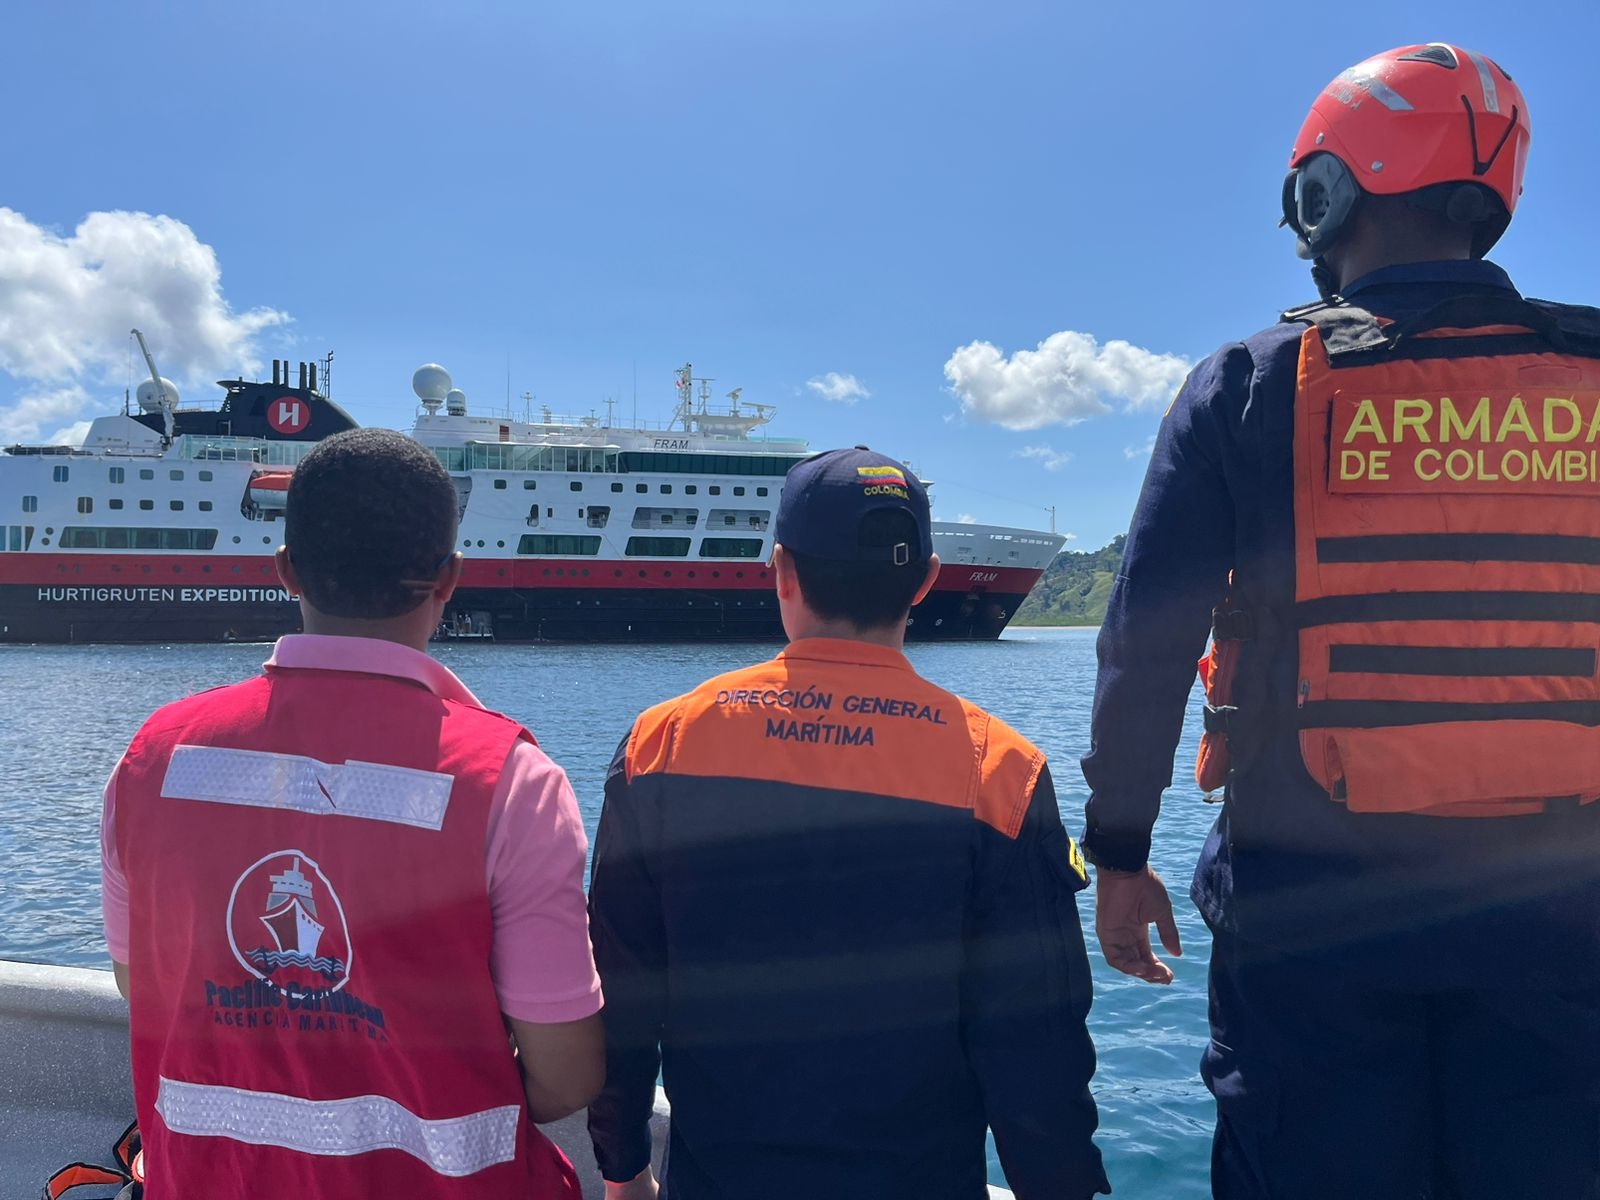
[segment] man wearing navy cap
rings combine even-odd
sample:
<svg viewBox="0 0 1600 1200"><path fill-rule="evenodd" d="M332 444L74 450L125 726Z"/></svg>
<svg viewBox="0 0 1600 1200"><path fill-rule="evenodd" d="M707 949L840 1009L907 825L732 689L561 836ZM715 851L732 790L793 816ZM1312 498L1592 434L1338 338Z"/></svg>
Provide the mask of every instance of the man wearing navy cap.
<svg viewBox="0 0 1600 1200"><path fill-rule="evenodd" d="M980 1200L986 1196L985 1129L992 1130L1007 1180L1021 1200L1080 1200L1109 1190L1092 1134L1094 1049L1084 1026L1092 987L1074 896L1086 883L1081 855L1063 828L1045 756L1000 720L919 677L901 651L908 613L937 576L926 490L904 465L860 447L815 455L788 473L778 513L772 564L788 646L776 659L718 677L641 715L618 749L607 780L592 871L591 930L606 996L607 1083L588 1120L609 1200L656 1197L648 1127L659 1071L673 1107L665 1183L673 1200L719 1197Z"/></svg>

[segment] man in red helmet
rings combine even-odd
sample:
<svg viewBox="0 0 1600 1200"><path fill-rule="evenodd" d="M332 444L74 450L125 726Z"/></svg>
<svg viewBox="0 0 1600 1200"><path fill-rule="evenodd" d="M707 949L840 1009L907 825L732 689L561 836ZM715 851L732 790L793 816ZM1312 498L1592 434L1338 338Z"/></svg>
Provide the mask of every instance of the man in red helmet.
<svg viewBox="0 0 1600 1200"><path fill-rule="evenodd" d="M1211 1034L1201 1071L1218 1104L1212 1180L1217 1197L1600 1197L1600 802L1600 312L1522 299L1503 270L1483 260L1518 203L1529 136L1528 109L1517 85L1496 62L1455 45L1429 44L1390 50L1342 73L1319 96L1293 149L1283 206L1325 299L1217 352L1193 371L1161 427L1100 641L1084 851L1097 865L1097 927L1107 961L1130 976L1165 984L1173 973L1150 949L1150 923L1172 954L1180 951L1167 890L1148 865L1152 831L1208 623L1214 626L1199 780L1226 800L1202 853L1191 893L1212 931Z"/></svg>

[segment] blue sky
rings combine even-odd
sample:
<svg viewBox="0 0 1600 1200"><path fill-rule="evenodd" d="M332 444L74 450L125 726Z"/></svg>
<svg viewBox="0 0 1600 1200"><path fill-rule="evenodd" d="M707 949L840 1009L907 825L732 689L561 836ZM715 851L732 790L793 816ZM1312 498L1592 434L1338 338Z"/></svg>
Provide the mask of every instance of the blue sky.
<svg viewBox="0 0 1600 1200"><path fill-rule="evenodd" d="M668 417L673 369L688 359L723 392L780 406L773 430L824 445L861 442L908 459L935 484L936 514L1044 527L1051 504L1080 549L1099 546L1126 526L1165 399L1187 364L1315 293L1286 233L1275 228L1287 150L1310 101L1338 70L1393 44L1450 39L1495 56L1528 95L1535 129L1525 198L1496 258L1531 295L1600 301L1600 242L1592 222L1600 109L1577 48L1597 40L1595 5L1412 4L1291 20L1282 4L846 3L488 4L72 5L25 0L7 8L8 67L0 82L8 123L0 218L0 440L43 437L117 405L129 376L127 327L139 323L187 400L211 399L214 379L270 360L336 354L333 394L362 423L408 427L413 367L438 360L482 409L525 393L561 412L632 412L635 370L641 418ZM1048 359L1081 367L1077 389L1052 389L1016 355L1049 341Z"/></svg>

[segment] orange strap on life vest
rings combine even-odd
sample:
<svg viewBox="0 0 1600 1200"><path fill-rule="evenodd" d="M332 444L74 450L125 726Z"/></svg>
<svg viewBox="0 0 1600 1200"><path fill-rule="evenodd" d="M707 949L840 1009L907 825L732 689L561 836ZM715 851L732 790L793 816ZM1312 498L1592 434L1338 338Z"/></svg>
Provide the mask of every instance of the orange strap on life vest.
<svg viewBox="0 0 1600 1200"><path fill-rule="evenodd" d="M1230 727L1238 711L1233 702L1241 643L1254 636L1254 615L1234 604L1231 577L1229 598L1213 611L1212 638L1206 654L1198 661L1197 670L1205 695L1204 724L1196 761L1195 776L1198 787L1208 795L1225 786L1232 767Z"/></svg>
<svg viewBox="0 0 1600 1200"><path fill-rule="evenodd" d="M1600 799L1600 427L1600 312L1521 300L1463 297L1401 326L1386 326L1363 310L1332 303L1285 315L1308 325L1302 338L1295 409L1294 496L1299 675L1295 714L1305 766L1330 797L1355 811L1470 816L1528 814Z"/></svg>
<svg viewBox="0 0 1600 1200"><path fill-rule="evenodd" d="M119 1136L112 1149L117 1166L107 1167L81 1162L70 1164L54 1173L45 1184L42 1193L42 1200L78 1200L74 1192L89 1200L88 1193L81 1189L94 1189L97 1197L114 1197L118 1200L138 1200L142 1194L144 1179L143 1156L137 1123L133 1123Z"/></svg>

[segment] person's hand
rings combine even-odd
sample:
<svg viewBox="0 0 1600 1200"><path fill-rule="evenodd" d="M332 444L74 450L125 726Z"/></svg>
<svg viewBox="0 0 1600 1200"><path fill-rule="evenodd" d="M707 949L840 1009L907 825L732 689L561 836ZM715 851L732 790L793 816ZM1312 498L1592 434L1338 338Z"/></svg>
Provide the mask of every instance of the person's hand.
<svg viewBox="0 0 1600 1200"><path fill-rule="evenodd" d="M1152 950L1149 928L1152 923L1157 927L1162 945L1172 955L1181 956L1182 949L1170 899L1162 879L1147 865L1139 871L1120 871L1097 867L1095 927L1105 959L1114 969L1148 982L1165 985L1173 982L1173 972Z"/></svg>
<svg viewBox="0 0 1600 1200"><path fill-rule="evenodd" d="M627 1182L620 1183L605 1181L605 1200L657 1200L659 1188L650 1168L647 1166L640 1174Z"/></svg>

